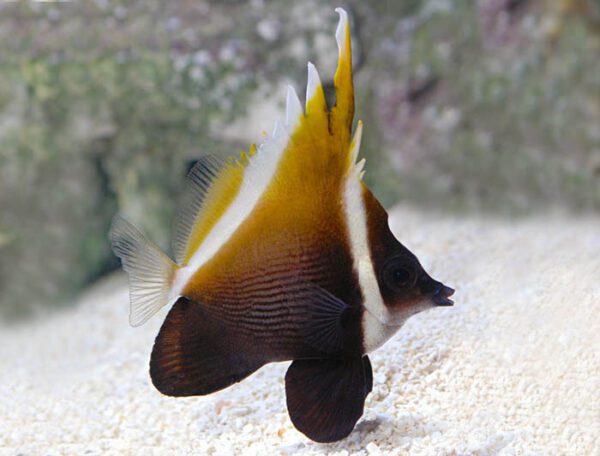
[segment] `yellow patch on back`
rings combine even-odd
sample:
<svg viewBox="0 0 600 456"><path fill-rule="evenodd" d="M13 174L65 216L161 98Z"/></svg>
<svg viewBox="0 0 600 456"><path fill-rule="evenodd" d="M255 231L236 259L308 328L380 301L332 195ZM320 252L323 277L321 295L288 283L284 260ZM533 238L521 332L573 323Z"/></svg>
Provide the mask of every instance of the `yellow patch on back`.
<svg viewBox="0 0 600 456"><path fill-rule="evenodd" d="M336 34L339 52L337 69L334 78L336 101L332 109L328 111L323 90L314 66L309 64L309 80L307 94L306 113L300 120L291 135L288 145L283 155L275 177L263 198L283 201L282 195L301 200L304 194L308 197L306 210L314 212L317 204L332 207L324 201L339 198L343 182L357 157L352 153L351 132L354 110L354 97L352 71L351 36L346 12L339 7L335 10L340 14L340 20Z"/></svg>
<svg viewBox="0 0 600 456"><path fill-rule="evenodd" d="M351 131L354 112L350 31L345 11L338 9L340 20L336 34L339 49L338 64L334 79L336 102L332 109L328 110L322 86L316 70L311 63L308 68L307 99L305 113L300 112L287 126L289 135L272 178L264 190L252 211L219 250L194 273L183 290L183 294L202 300L205 292L215 284L238 280L255 270L266 268L278 257L294 262L305 255L320 256L320 252L335 251L346 237L345 218L342 205L344 182L349 178L360 178L360 171L355 163L360 141L360 124L355 141L351 142ZM194 233L197 239L190 248L190 253L196 249L216 220L232 202L243 176L243 169L234 168L223 176L235 183L225 185L229 192L213 192L208 196L228 199L209 212L214 219L203 225L202 234ZM252 150L249 154L250 168L257 165L263 151L259 148L256 158Z"/></svg>

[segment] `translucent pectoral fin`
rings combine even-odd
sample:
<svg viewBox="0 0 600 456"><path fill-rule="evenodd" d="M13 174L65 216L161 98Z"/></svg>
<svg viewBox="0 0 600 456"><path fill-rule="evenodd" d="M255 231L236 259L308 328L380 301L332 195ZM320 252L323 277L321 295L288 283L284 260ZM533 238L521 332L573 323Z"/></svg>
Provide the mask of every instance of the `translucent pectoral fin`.
<svg viewBox="0 0 600 456"><path fill-rule="evenodd" d="M356 423L363 413L365 399L372 387L372 374L368 358L358 356L351 358L337 358L314 360L296 360L290 366L285 377L288 412L295 427L311 439L318 442L333 442L344 438L350 434Z"/></svg>

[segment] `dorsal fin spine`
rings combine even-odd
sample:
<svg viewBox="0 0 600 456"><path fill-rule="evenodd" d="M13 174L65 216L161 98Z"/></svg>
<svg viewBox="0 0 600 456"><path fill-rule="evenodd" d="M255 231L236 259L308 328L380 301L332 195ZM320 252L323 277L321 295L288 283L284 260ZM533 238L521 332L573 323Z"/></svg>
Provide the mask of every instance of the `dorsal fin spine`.
<svg viewBox="0 0 600 456"><path fill-rule="evenodd" d="M286 125L291 133L300 122L304 114L300 101L296 92L294 88L290 85L288 85L287 93L286 98Z"/></svg>
<svg viewBox="0 0 600 456"><path fill-rule="evenodd" d="M336 97L336 102L331 111L333 125L332 130L344 135L351 130L354 113L354 95L352 70L351 36L347 12L341 8L334 9L339 15L339 20L336 32L336 40L338 48L338 63L334 78L334 82Z"/></svg>
<svg viewBox="0 0 600 456"><path fill-rule="evenodd" d="M315 115L321 113L326 113L327 109L324 93L320 78L316 68L310 61L307 66L307 71L308 75L306 95L306 115Z"/></svg>

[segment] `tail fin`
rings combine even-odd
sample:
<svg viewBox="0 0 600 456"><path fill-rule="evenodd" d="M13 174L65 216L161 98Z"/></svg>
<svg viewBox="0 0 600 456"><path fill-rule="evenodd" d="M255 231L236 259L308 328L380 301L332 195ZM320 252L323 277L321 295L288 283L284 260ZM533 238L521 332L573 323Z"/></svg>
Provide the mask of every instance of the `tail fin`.
<svg viewBox="0 0 600 456"><path fill-rule="evenodd" d="M169 301L169 293L176 268L176 264L156 246L146 239L133 225L117 215L113 220L110 236L113 252L121 259L124 270L128 273L130 284L130 300L131 304L130 317L130 324L137 327L144 323Z"/></svg>

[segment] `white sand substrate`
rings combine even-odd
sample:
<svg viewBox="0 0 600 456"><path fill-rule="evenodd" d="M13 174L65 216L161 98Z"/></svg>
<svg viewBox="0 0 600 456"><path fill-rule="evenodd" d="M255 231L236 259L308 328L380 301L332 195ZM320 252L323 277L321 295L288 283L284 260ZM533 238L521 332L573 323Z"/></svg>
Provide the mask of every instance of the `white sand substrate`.
<svg viewBox="0 0 600 456"><path fill-rule="evenodd" d="M160 395L149 382L148 363L152 343L167 309L140 329L128 326L128 297L125 279L120 273L100 283L82 297L77 306L45 318L0 330L0 454L14 455L150 455L306 454L364 455L600 455L600 219L575 220L559 215L513 222L423 214L405 208L393 210L392 227L400 239L415 252L432 275L457 289L454 308L436 308L414 317L385 346L371 355L374 372L374 389L366 402L366 412L349 439L333 444L313 444L293 428L286 412L283 381L287 363L266 366L241 383L209 397L170 398Z"/></svg>

